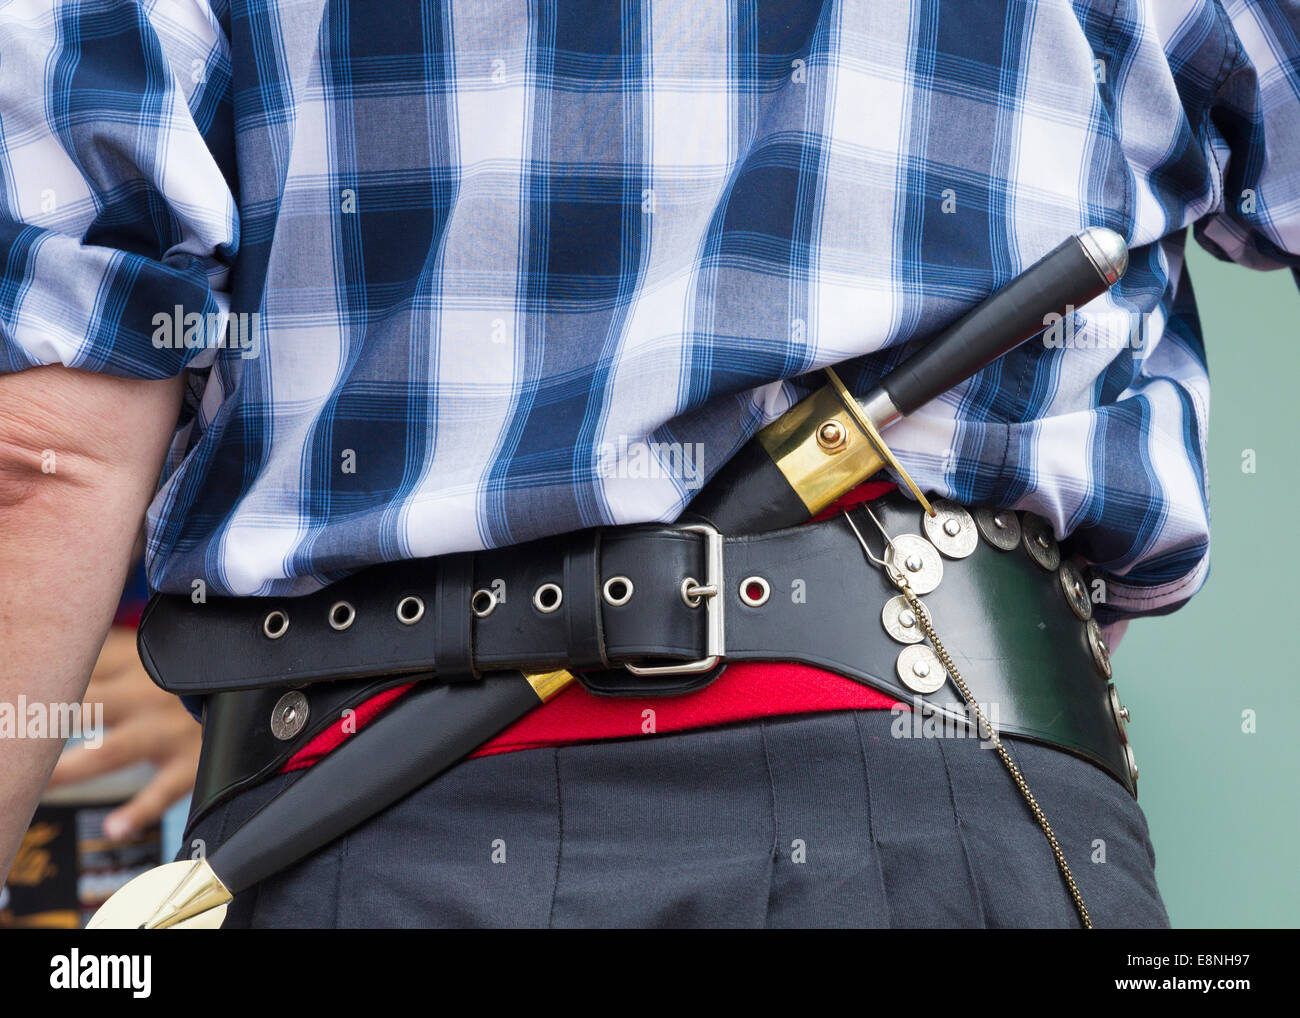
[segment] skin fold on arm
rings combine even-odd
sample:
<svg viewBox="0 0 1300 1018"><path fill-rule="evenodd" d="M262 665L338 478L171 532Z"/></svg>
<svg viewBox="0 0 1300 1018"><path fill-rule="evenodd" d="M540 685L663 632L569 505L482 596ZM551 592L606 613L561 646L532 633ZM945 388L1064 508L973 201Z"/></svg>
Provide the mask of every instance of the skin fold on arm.
<svg viewBox="0 0 1300 1018"><path fill-rule="evenodd" d="M183 381L179 378L156 381L129 380L59 367L40 367L0 377L0 703L17 704L21 694L28 704L79 704L111 622L125 578L134 540L155 490L179 409ZM64 743L58 738L0 738L0 874L6 873Z"/></svg>

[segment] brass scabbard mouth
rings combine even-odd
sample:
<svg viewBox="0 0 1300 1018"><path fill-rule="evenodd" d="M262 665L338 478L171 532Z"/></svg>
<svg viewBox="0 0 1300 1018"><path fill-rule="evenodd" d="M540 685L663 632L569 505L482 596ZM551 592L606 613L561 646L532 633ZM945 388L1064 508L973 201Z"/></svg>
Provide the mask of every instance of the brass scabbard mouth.
<svg viewBox="0 0 1300 1018"><path fill-rule="evenodd" d="M929 515L935 516L934 509L882 439L878 430L831 367L824 369L830 383L809 396L758 433L757 438L812 516L886 466L893 470Z"/></svg>
<svg viewBox="0 0 1300 1018"><path fill-rule="evenodd" d="M930 517L936 517L936 512L914 481L898 461L881 436L873 422L866 416L858 402L849 391L832 367L827 366L824 371L837 395L845 407L884 461L903 481L905 485Z"/></svg>

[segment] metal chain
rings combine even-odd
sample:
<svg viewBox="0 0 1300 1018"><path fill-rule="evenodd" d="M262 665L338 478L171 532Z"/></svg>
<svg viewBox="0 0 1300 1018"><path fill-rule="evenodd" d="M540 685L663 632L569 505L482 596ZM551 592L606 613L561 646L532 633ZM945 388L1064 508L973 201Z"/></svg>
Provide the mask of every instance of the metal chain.
<svg viewBox="0 0 1300 1018"><path fill-rule="evenodd" d="M913 591L906 576L893 567L887 567L888 574L901 591L925 632L926 636L960 692L968 707L975 713L979 736L989 739L1046 837L1084 928L1092 929L1093 925L1079 889L1049 821L1029 788L1024 776L1009 754L997 733L990 724L934 629L928 611Z"/></svg>

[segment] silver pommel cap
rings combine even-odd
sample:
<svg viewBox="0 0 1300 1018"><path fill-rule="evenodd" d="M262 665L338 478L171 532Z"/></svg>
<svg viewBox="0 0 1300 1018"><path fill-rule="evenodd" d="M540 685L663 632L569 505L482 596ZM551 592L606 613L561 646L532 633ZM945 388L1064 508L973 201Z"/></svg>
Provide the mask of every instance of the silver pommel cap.
<svg viewBox="0 0 1300 1018"><path fill-rule="evenodd" d="M1108 286L1118 281L1124 274L1128 266L1128 249L1124 240L1117 232L1101 227L1090 227L1075 236L1086 254Z"/></svg>

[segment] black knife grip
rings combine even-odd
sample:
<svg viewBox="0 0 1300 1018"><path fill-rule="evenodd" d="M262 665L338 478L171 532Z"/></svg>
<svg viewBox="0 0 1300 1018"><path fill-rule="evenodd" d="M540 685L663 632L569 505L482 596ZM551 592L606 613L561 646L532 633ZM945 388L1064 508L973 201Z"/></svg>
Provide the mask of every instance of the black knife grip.
<svg viewBox="0 0 1300 1018"><path fill-rule="evenodd" d="M909 414L1044 329L1044 318L1051 313L1064 315L1070 305L1078 308L1108 289L1108 281L1087 254L1078 237L1071 237L948 327L882 379L880 383L902 415Z"/></svg>

